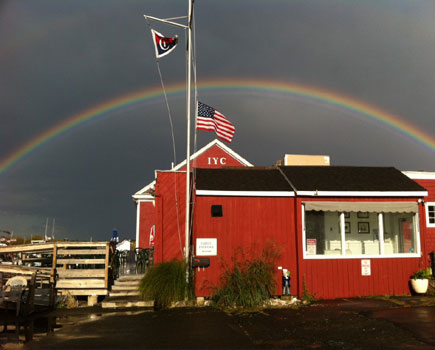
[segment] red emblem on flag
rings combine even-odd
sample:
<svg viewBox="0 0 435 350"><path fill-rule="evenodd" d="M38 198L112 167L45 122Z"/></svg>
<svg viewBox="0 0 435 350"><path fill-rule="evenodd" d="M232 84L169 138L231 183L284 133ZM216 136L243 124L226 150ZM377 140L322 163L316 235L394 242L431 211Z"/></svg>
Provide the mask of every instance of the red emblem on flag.
<svg viewBox="0 0 435 350"><path fill-rule="evenodd" d="M172 38L170 37L164 37L163 35L152 29L151 28L153 40L154 41L156 57L159 58L164 56L168 54L175 49L176 46L178 41L178 37L176 36Z"/></svg>

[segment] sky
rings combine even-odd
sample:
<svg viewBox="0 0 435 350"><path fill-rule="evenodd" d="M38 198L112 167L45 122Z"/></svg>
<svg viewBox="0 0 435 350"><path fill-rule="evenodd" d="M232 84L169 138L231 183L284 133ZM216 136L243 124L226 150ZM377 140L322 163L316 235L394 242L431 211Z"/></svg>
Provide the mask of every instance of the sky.
<svg viewBox="0 0 435 350"><path fill-rule="evenodd" d="M77 240L107 240L116 226L121 238L135 239L136 208L131 196L153 180L155 169L165 170L186 158L186 121L185 92L174 87L184 87L186 76L185 32L178 28L144 20L143 14L164 18L187 15L188 0L0 0L0 230L13 231L16 236L44 235L48 218L48 234L54 229L55 237ZM236 127L236 133L229 147L255 165L272 165L286 153L330 155L332 165L393 166L401 170L435 171L434 137L435 133L435 69L435 2L431 0L370 0L360 1L338 0L195 0L196 66L200 100L222 112ZM159 61L162 77L169 94L168 99L173 121L176 153L174 157L170 123L162 93L149 25L166 36L179 35L179 44L173 52ZM216 137L213 133L200 131L196 137L198 150ZM81 118L83 123L66 128L67 121ZM57 134L52 130L63 125L65 130ZM120 104L140 95L135 103ZM113 107L100 115L105 106Z"/></svg>

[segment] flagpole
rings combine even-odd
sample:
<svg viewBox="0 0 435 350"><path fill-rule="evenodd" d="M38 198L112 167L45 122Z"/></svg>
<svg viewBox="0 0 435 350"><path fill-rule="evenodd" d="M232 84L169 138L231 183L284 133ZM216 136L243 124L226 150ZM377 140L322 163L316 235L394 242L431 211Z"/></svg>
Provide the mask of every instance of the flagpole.
<svg viewBox="0 0 435 350"><path fill-rule="evenodd" d="M190 172L191 168L190 163L190 149L191 143L190 139L191 127L191 98L192 64L192 28L193 6L194 0L189 0L188 19L188 25L186 26L172 21L175 19L181 19L187 17L176 17L164 19L160 19L156 17L145 15L144 16L146 20L151 19L163 23L187 29L187 52L188 56L187 69L187 101L186 106L187 128L186 177L186 193L185 228L185 243L184 256L187 268L186 275L188 279L189 275L190 240L190 199L191 195L190 186ZM159 56L157 48L157 44L153 35L154 44L156 48L156 54L157 58L164 56L164 55ZM152 32L154 31L150 28Z"/></svg>
<svg viewBox="0 0 435 350"><path fill-rule="evenodd" d="M190 124L191 114L191 79L192 57L192 24L193 4L193 0L189 0L188 21L188 33L187 48L188 56L187 79L187 104L186 108L187 118L187 135L186 170L186 197L185 220L185 260L187 268L189 272L190 241L190 227L189 223L190 213L190 155L190 136L191 128Z"/></svg>

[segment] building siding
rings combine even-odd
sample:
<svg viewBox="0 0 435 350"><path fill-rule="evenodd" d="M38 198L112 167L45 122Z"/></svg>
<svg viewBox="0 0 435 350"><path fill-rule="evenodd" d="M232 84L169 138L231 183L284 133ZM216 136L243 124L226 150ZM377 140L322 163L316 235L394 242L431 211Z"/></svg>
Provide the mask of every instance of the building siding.
<svg viewBox="0 0 435 350"><path fill-rule="evenodd" d="M159 186L159 195L161 198L155 200L155 207L151 208L149 205L142 201L139 220L139 247L144 248L149 248L149 233L152 225L156 224L156 234L160 233L160 241L159 245L156 249L155 256L156 262L160 261L159 254L168 254L167 257L176 258L181 257L176 250L180 251L178 232L180 232L182 245L184 247L185 238L184 226L185 214L184 210L185 206L185 194L186 178L184 173L178 173L176 183L173 171L169 172L157 171L156 187ZM198 156L190 162L192 168L220 168L224 166L239 167L245 167L245 165L217 145L214 145ZM175 236L177 243L177 249L175 249L172 240ZM165 249L163 249L162 232L165 237ZM180 171L186 171L186 165L177 170ZM177 204L175 200L175 188L177 188ZM175 206L178 206L178 219L176 214ZM166 237L171 240L166 242ZM160 222L164 219L164 223ZM178 227L176 224L178 220Z"/></svg>
<svg viewBox="0 0 435 350"><path fill-rule="evenodd" d="M139 221L139 248L151 248L149 241L149 237L151 228L155 222L155 209L153 201L138 201L138 205L141 205L139 210L140 214Z"/></svg>
<svg viewBox="0 0 435 350"><path fill-rule="evenodd" d="M425 238L426 250L427 254L435 251L435 227L427 227L426 208L420 212L420 218L421 227L425 232ZM435 179L415 179L414 181L418 183L422 186L427 189L429 195L424 198L424 202L435 202Z"/></svg>
<svg viewBox="0 0 435 350"><path fill-rule="evenodd" d="M169 261L173 259L183 259L183 252L182 247L184 247L185 241L185 195L186 177L185 173L167 172L158 172L155 189L156 195L155 199L156 203L156 232L154 252L154 262L157 263L164 261Z"/></svg>
<svg viewBox="0 0 435 350"><path fill-rule="evenodd" d="M281 277L282 271L278 270L278 266L295 271L296 262L294 238L294 223L292 219L293 205L293 198L245 197L208 197L197 196L195 206L194 236L193 245L197 238L217 238L217 256L210 258L210 267L196 272L196 292L198 296L209 296L212 292L212 287L219 286L219 280L225 264L231 266L231 259L235 256L238 249L242 249L247 258L258 255L267 245L274 245L280 252L280 257L276 262L275 274L277 282L275 294L281 294ZM211 205L222 205L223 211L223 217L211 217ZM296 293L296 287L292 285L292 293Z"/></svg>

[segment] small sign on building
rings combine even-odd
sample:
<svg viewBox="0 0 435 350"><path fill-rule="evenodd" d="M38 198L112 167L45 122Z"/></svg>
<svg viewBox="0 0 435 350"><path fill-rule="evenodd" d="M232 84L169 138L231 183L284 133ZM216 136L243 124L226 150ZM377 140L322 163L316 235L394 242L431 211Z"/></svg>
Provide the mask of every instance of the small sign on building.
<svg viewBox="0 0 435 350"><path fill-rule="evenodd" d="M362 276L371 276L371 260L366 259L362 259L364 260L361 260L361 272Z"/></svg>
<svg viewBox="0 0 435 350"><path fill-rule="evenodd" d="M216 256L217 254L217 238L197 238L196 241L196 256Z"/></svg>
<svg viewBox="0 0 435 350"><path fill-rule="evenodd" d="M317 240L315 239L307 239L307 255L316 255L316 250Z"/></svg>

